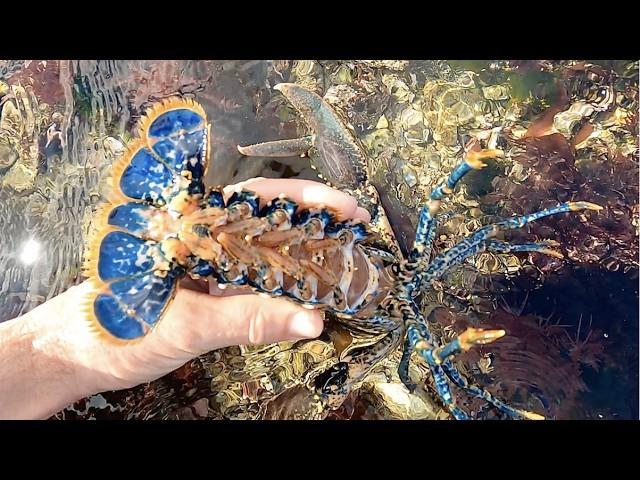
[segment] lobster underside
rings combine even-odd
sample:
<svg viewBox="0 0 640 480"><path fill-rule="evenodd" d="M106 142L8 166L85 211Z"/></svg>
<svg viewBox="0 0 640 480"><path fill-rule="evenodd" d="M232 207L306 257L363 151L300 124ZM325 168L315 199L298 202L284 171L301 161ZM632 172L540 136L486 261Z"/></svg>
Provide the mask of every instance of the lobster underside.
<svg viewBox="0 0 640 480"><path fill-rule="evenodd" d="M203 180L209 161L210 128L203 108L193 101L175 98L155 105L141 121L139 137L130 143L123 158L113 167L113 196L100 212L84 265L94 287L85 307L93 326L107 338L125 343L141 340L155 327L172 301L178 282L184 275L215 279L219 285L245 285L260 293L286 297L310 308L322 308L352 329L383 335L375 344L353 351L315 382L317 395L328 407L338 407L348 392L379 361L404 343L399 373L406 386L413 389L408 377L408 363L414 350L429 364L439 397L455 418L465 419L469 416L457 406L449 388L449 380L473 396L481 397L512 418L541 418L535 414L517 410L468 382L451 362L450 357L475 345L489 343L503 336L505 331L470 329L442 347L432 335L413 298L450 269L478 252L538 252L556 255L553 241L515 245L492 239L499 231L520 228L532 220L560 213L601 207L587 202L570 202L545 210L483 227L447 251L431 259L432 247L438 226L451 217L438 214L442 200L470 170L482 168L482 160L502 153L497 150L470 151L442 185L436 188L421 213L413 249L407 259L401 257L373 187L368 183L365 157L355 138L351 138L331 108L313 93L289 83L280 88L293 104L311 118L322 119L316 126L316 136L241 148L242 153L278 156L294 150L317 148L325 155L324 172L346 171L335 176L351 183L343 186L371 208L372 225L354 221L339 221L328 208L302 208L283 195L264 203L255 193L243 189L226 198L221 188L205 191ZM337 159L346 155L348 164L340 164Z"/></svg>

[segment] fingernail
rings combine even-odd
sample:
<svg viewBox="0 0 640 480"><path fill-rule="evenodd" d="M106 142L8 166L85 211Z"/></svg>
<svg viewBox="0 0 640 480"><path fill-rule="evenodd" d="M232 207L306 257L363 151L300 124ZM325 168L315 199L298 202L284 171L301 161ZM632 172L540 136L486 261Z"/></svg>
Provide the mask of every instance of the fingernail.
<svg viewBox="0 0 640 480"><path fill-rule="evenodd" d="M298 312L290 319L290 331L292 335L301 338L315 338L319 336L322 331L322 320L318 318L314 315L308 312Z"/></svg>

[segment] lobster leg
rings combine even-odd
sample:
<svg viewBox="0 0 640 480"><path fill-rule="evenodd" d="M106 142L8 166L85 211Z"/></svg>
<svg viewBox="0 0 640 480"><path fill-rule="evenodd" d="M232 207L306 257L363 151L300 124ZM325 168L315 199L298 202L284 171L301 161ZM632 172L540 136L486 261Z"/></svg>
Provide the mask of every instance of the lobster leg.
<svg viewBox="0 0 640 480"><path fill-rule="evenodd" d="M417 385L411 381L409 374L409 364L411 356L413 349L409 336L407 334L404 344L402 356L399 365L398 370L398 374L402 382L408 390L412 393L415 389Z"/></svg>
<svg viewBox="0 0 640 480"><path fill-rule="evenodd" d="M456 420L469 420L468 415L456 406L454 397L450 389L446 375L441 366L441 362L432 361L434 357L424 353L435 349L435 343L432 339L423 316L418 312L415 304L409 300L396 300L391 301L385 306L391 316L401 318L407 327L407 331L404 351L398 371L401 380L410 392L414 391L414 386L409 378L408 371L409 362L412 351L418 351L428 362L434 381L437 394L443 403Z"/></svg>
<svg viewBox="0 0 640 480"><path fill-rule="evenodd" d="M428 363L434 380L436 391L440 399L456 420L468 420L469 418L465 412L456 406L454 397L452 393L446 376L441 366L434 362ZM410 348L403 353L403 358L407 357L407 368L408 366L408 359L411 354L411 350L419 350L422 356L429 362L430 355L425 356L424 352L429 350L424 348L429 344L425 341L425 337L419 332L419 328L414 324L410 324L407 330L407 338ZM402 376L399 369L400 378L410 391L412 391L412 386L411 382L407 383L408 379L408 375Z"/></svg>
<svg viewBox="0 0 640 480"><path fill-rule="evenodd" d="M564 258L564 256L559 252L549 247L553 247L560 246L558 242L551 240L536 243L510 244L509 242L505 242L494 240L487 240L485 243L487 251L500 253L521 252L537 252L553 256L559 258Z"/></svg>
<svg viewBox="0 0 640 480"><path fill-rule="evenodd" d="M484 389L474 385L469 384L468 380L461 374L449 360L442 363L442 367L447 376L461 389L471 395L481 399L493 405L502 412L513 418L523 418L531 420L544 420L543 416L528 411L515 409L500 400Z"/></svg>
<svg viewBox="0 0 640 480"><path fill-rule="evenodd" d="M470 384L451 362L449 358L474 346L490 343L504 336L505 332L501 330L486 330L470 328L465 331L443 347L439 347L433 338L423 317L417 310L415 304L402 302L396 305L407 325L407 335L404 349L398 372L401 379L411 393L416 386L409 380L408 367L411 354L415 349L426 360L432 373L437 393L441 400L453 416L457 419L469 419L468 415L456 406L455 399L451 391L447 378L451 379L457 386L469 394L482 399L493 405L501 411L513 418L541 419L542 417L534 413L514 409L481 388Z"/></svg>
<svg viewBox="0 0 640 480"><path fill-rule="evenodd" d="M460 180L470 171L482 169L487 165L483 163L484 159L499 157L504 157L504 151L497 149L486 149L482 150L467 152L462 160L454 169L446 180L435 188L431 194L428 204L431 214L435 215L439 209L441 200L447 195L451 194Z"/></svg>
<svg viewBox="0 0 640 480"><path fill-rule="evenodd" d="M486 331L471 328L443 347L437 347L431 339L426 324L419 321L420 316L413 312L416 322L410 321L407 330L407 342L401 365L402 381L410 388L408 380L408 363L412 348L417 350L428 363L433 374L438 394L453 416L458 419L466 418L466 414L456 407L446 377L450 378L455 384L469 394L487 401L509 416L516 418L538 419L543 418L536 414L514 409L493 396L486 390L470 384L447 358L470 348L474 345L489 343L504 335L504 330ZM560 213L585 209L599 210L603 207L587 202L569 202L531 214L506 220L480 229L452 248L435 258L429 267L423 271L417 270L417 275L407 286L407 290L412 291L423 281L429 282L440 276L447 270L470 256L485 250L499 252L522 251L534 251L558 256L560 254L548 248L558 245L553 241L515 245L491 239L498 231L520 228L530 222L540 218ZM405 313L403 317L407 319L412 316ZM418 258L417 265L423 264Z"/></svg>
<svg viewBox="0 0 640 480"><path fill-rule="evenodd" d="M593 210L602 210L600 206L592 203L579 201L580 202L567 202L560 205L527 215L516 217L483 227L434 259L426 270L418 269L413 281L412 287L417 289L422 282L428 283L440 277L452 267L459 264L465 259L475 254L485 250L490 246L497 249L506 248L506 243L494 241L488 245L487 241L500 231L518 229L530 222L544 217L566 212L588 209ZM541 248L546 250L549 245L548 243ZM522 251L527 251L527 244ZM530 251L534 251L529 243Z"/></svg>
<svg viewBox="0 0 640 480"><path fill-rule="evenodd" d="M469 328L443 347L437 348L430 347L425 349L418 345L415 346L420 350L422 355L427 361L431 365L435 364L440 365L448 358L470 349L474 346L488 344L504 336L506 332L503 330L486 330Z"/></svg>
<svg viewBox="0 0 640 480"><path fill-rule="evenodd" d="M424 206L421 211L417 229L413 248L410 254L410 260L420 260L424 262L428 262L431 256L432 248L434 242L438 227L444 224L452 218L460 214L454 212L450 212L432 217L428 206Z"/></svg>
<svg viewBox="0 0 640 480"><path fill-rule="evenodd" d="M451 379L457 386L467 393L491 404L511 418L537 420L545 418L535 413L516 409L503 402L484 389L470 384L451 362L449 357L469 349L476 345L481 345L493 342L505 334L504 330L485 330L470 328L443 347L436 347L428 340L429 336L421 334L416 326L412 325L408 330L408 337L411 347L415 348L427 362L433 375L437 393L445 405L456 419L468 419L467 414L457 407L449 386L447 378ZM412 383L407 384L408 376L402 379L409 389ZM411 356L405 352L402 358Z"/></svg>
<svg viewBox="0 0 640 480"><path fill-rule="evenodd" d="M410 259L413 260L424 255L429 259L431 252L431 246L435 237L436 231L438 225L446 222L445 218L441 219L435 215L440 209L443 198L452 193L459 182L466 174L472 170L478 170L486 166L482 160L484 159L505 156L501 150L493 149L486 149L484 150L467 152L462 160L453 170L446 180L437 186L431 194L427 204L422 208L416 232L416 238L414 243L414 247L410 255ZM452 217L450 213L447 219Z"/></svg>

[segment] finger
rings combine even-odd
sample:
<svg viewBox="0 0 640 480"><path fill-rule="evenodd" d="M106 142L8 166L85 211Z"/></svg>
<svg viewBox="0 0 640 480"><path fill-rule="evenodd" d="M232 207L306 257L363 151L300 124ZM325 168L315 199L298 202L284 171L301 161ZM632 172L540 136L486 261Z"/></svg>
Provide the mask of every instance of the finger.
<svg viewBox="0 0 640 480"><path fill-rule="evenodd" d="M197 355L216 349L232 345L265 344L305 338L315 338L321 334L323 327L322 314L316 310L307 310L283 298L266 298L256 295L239 295L224 297L216 297L186 289L180 289L177 294L174 301L162 322L158 326L165 338L171 338L178 347Z"/></svg>
<svg viewBox="0 0 640 480"><path fill-rule="evenodd" d="M350 218L362 220L366 222L370 222L370 215L364 208L358 207L357 202L352 196L315 181L300 179L277 179L255 178L237 184L225 187L225 194L230 196L232 192L245 189L254 191L265 201L276 198L283 193L304 208L323 204L327 207L336 211L338 219L342 220Z"/></svg>

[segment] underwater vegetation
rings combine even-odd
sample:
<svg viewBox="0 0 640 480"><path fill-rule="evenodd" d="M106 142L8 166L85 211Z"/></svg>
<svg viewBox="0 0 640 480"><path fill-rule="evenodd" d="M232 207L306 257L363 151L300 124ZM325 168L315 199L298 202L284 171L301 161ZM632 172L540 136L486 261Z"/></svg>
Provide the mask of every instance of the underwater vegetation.
<svg viewBox="0 0 640 480"><path fill-rule="evenodd" d="M531 227L530 232L541 238L556 236L568 258L579 263L600 263L603 267L613 271L620 269L627 271L638 268L638 172L637 163L632 157L613 152L605 152L599 158L594 156L577 166L574 150L563 135L558 133L540 137L533 137L517 141L524 151L512 159L526 170L526 181L509 177L494 178L495 193L484 198L482 202L500 201L501 205L520 213L533 208L543 208L551 202L578 196L590 199L606 207L601 215L585 228L579 222L566 218L549 220ZM537 263L546 272L560 267L561 263L554 260L540 258Z"/></svg>
<svg viewBox="0 0 640 480"><path fill-rule="evenodd" d="M499 201L501 205L517 212L540 207L551 198L558 201L578 195L605 206L604 213L587 228L578 232L576 222L554 219L532 227L533 233L541 237L554 233L561 235L564 253L578 263L601 263L605 268L615 271L621 268L625 271L638 268L638 147L637 88L633 88L633 82L617 79L615 74L600 67L579 64L564 71L563 97L534 119L524 134L515 138L511 129L508 141L512 146L513 174L506 177L497 177L492 181L495 192L482 198L484 203ZM549 270L554 262L540 259Z"/></svg>

